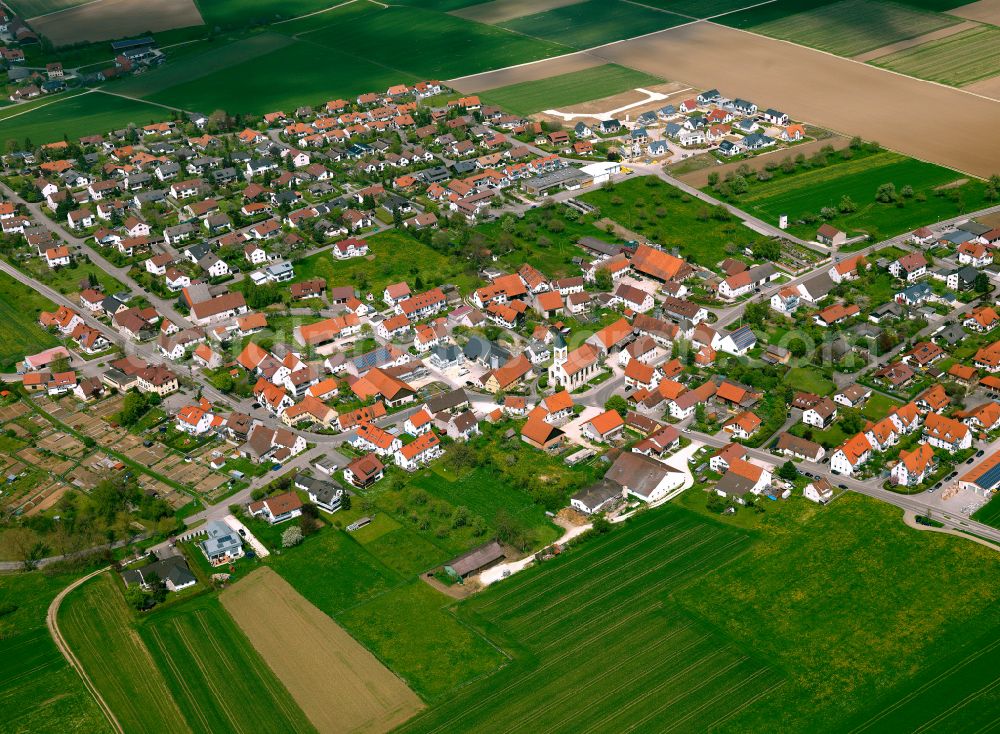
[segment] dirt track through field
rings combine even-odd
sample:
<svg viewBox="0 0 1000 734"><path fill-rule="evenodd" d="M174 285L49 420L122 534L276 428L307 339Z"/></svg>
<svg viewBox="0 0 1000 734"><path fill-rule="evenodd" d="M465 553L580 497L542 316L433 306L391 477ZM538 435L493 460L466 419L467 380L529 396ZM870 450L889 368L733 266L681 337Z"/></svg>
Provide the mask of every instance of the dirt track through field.
<svg viewBox="0 0 1000 734"><path fill-rule="evenodd" d="M220 601L250 640L254 647L289 691L309 720L321 734L347 734L351 732L383 733L401 724L422 708L423 704L407 686L331 619L302 596L288 583L269 568L260 568L221 594Z"/></svg>
<svg viewBox="0 0 1000 734"><path fill-rule="evenodd" d="M86 41L94 42L150 32L202 25L203 21L193 0L101 0L33 19L31 24L35 31L45 36L56 46L66 45Z"/></svg>
<svg viewBox="0 0 1000 734"><path fill-rule="evenodd" d="M807 48L706 22L699 22L588 51L591 55L703 89L717 87L725 94L751 99L762 108L777 107L795 118L848 135L860 135L901 153L985 178L1000 171L1000 145L996 144L1000 120L1000 102L948 87L918 80ZM939 110L948 110L947 135L943 135ZM739 58L739 75L733 76L733 58Z"/></svg>
<svg viewBox="0 0 1000 734"><path fill-rule="evenodd" d="M855 61L866 62L935 40L948 37L958 33L980 27L975 23L967 21L936 30L916 37L902 40L852 57Z"/></svg>
<svg viewBox="0 0 1000 734"><path fill-rule="evenodd" d="M46 614L46 623L55 644L70 665L80 676L89 693L93 696L100 710L104 714L114 731L123 734L123 728L113 712L84 669L82 665L65 640L58 626L58 613L62 602L69 593L90 579L109 570L108 566L94 571L76 580L60 592L51 602Z"/></svg>

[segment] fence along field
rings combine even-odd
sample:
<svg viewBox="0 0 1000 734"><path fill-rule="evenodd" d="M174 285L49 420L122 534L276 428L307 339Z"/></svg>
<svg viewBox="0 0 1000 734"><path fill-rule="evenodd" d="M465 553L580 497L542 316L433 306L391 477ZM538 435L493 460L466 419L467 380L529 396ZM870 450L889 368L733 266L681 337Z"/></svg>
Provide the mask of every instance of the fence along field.
<svg viewBox="0 0 1000 734"><path fill-rule="evenodd" d="M331 619L303 597L287 582L268 568L260 568L221 594L221 601L270 667L284 683L314 726L323 733L383 732L403 723L422 707L420 700L410 689Z"/></svg>
<svg viewBox="0 0 1000 734"><path fill-rule="evenodd" d="M687 731L704 731L781 685L781 675L734 648L665 599L676 586L732 560L749 546L748 536L699 519L671 506L638 517L608 537L499 584L461 606L458 612L514 655L514 661L499 673L466 688L401 729L406 732L509 731L514 724L519 730L557 732L664 730L668 724Z"/></svg>

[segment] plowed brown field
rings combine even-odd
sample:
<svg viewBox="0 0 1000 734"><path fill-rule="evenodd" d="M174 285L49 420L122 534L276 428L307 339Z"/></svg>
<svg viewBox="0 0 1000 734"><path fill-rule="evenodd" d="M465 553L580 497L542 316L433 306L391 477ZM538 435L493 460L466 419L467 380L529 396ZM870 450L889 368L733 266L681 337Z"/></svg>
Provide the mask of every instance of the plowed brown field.
<svg viewBox="0 0 1000 734"><path fill-rule="evenodd" d="M305 599L288 583L269 568L260 568L221 594L220 601L250 640L254 647L289 691L309 720L321 734L346 734L350 732L382 733L400 725L423 707L421 701L406 685L330 618Z"/></svg>

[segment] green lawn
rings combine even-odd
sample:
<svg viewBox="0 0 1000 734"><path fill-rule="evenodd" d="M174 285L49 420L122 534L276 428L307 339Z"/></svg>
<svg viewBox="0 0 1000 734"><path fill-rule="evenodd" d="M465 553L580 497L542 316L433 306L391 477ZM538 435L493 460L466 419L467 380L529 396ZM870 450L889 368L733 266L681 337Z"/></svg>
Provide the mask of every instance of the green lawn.
<svg viewBox="0 0 1000 734"><path fill-rule="evenodd" d="M887 416L893 408L901 407L902 403L886 395L874 392L866 402L861 411L862 416L869 420L876 422Z"/></svg>
<svg viewBox="0 0 1000 734"><path fill-rule="evenodd" d="M287 25L281 30L297 33L299 38L397 71L396 77L402 77L404 72L424 78L451 78L527 62L565 53L569 50L566 45L531 38L500 28L421 8L396 6L380 7L370 3L352 5ZM315 53L327 53L318 49Z"/></svg>
<svg viewBox="0 0 1000 734"><path fill-rule="evenodd" d="M843 1L752 26L755 32L800 44L843 56L851 57L899 41L919 36L961 22L956 17L910 8L890 2L863 0L841 0Z"/></svg>
<svg viewBox="0 0 1000 734"><path fill-rule="evenodd" d="M193 729L207 731L280 731L311 732L315 730L282 683L276 677L218 601L213 595L188 602L181 607L153 614L141 628L142 639L167 682L176 703Z"/></svg>
<svg viewBox="0 0 1000 734"><path fill-rule="evenodd" d="M0 608L5 610L0 616L0 678L3 682L2 705L0 709L0 731L28 734L35 732L110 732L111 728L76 673L58 650L49 633L45 623L46 610L56 594L71 583L77 576L65 573L31 573L0 575Z"/></svg>
<svg viewBox="0 0 1000 734"><path fill-rule="evenodd" d="M35 145L62 140L66 136L73 139L92 134L102 134L110 130L124 127L129 123L143 125L171 118L171 111L156 106L99 92L91 92L63 98L48 106L39 106L24 114L20 108L4 110L4 115L0 117L0 145L6 146L12 140L22 145L27 138Z"/></svg>
<svg viewBox="0 0 1000 734"><path fill-rule="evenodd" d="M353 285L363 292L381 293L386 285L403 280L408 281L412 289L420 290L447 283L455 284L464 290L471 290L476 280L461 259L447 257L402 231L386 231L366 238L370 248L368 257L337 262L328 250L295 262L296 281L319 277L325 278L329 287Z"/></svg>
<svg viewBox="0 0 1000 734"><path fill-rule="evenodd" d="M829 379L820 373L815 368L807 367L796 367L790 369L783 380L795 390L810 392L822 396L831 395L836 389L836 385Z"/></svg>
<svg viewBox="0 0 1000 734"><path fill-rule="evenodd" d="M639 87L658 84L664 81L655 76L613 64L606 64L597 67L492 89L480 94L483 101L497 105L510 112L525 116L547 109L557 109L613 95Z"/></svg>
<svg viewBox="0 0 1000 734"><path fill-rule="evenodd" d="M985 25L932 41L879 58L870 63L908 75L956 86L965 85L1000 74L1000 28Z"/></svg>
<svg viewBox="0 0 1000 734"><path fill-rule="evenodd" d="M826 429L820 429L800 422L795 424L789 429L789 433L818 443L828 450L833 449L842 444L848 437L841 427L839 423L834 423Z"/></svg>
<svg viewBox="0 0 1000 734"><path fill-rule="evenodd" d="M672 27L683 23L686 19L681 16L621 0L586 0L581 2L506 21L500 25L515 32L581 49L590 48Z"/></svg>
<svg viewBox="0 0 1000 734"><path fill-rule="evenodd" d="M727 215L726 221L715 220L707 205L654 177L631 178L615 185L613 189L602 188L583 195L581 199L600 208L601 214L667 248L678 248L682 257L705 267L715 268L719 262L728 256L727 246L735 245L741 248L764 239L743 225L739 220Z"/></svg>
<svg viewBox="0 0 1000 734"><path fill-rule="evenodd" d="M81 291L80 285L83 280L93 276L106 293L115 293L124 289L124 285L88 259L75 258L70 266L56 269L49 268L41 258L33 258L25 262L19 263L21 269L37 280L51 287L64 295L75 296Z"/></svg>
<svg viewBox="0 0 1000 734"><path fill-rule="evenodd" d="M40 311L53 310L56 306L34 291L21 284L5 273L0 273L0 371L15 371L16 364L28 354L33 354L58 344L58 338L41 328L37 321Z"/></svg>
<svg viewBox="0 0 1000 734"><path fill-rule="evenodd" d="M884 239L911 230L928 222L938 221L987 206L982 182L976 181L945 189L938 188L959 181L960 175L951 170L886 151L859 154L846 161L834 154L826 166L806 168L802 166L787 174L777 170L769 181L761 182L752 177L747 179L748 193L729 197L729 201L769 222L777 222L779 215L788 214L791 224L788 231L805 238L814 238L818 223L808 224L798 223L807 215L817 216L824 207L832 207L837 213L830 221L835 226L851 234L865 232L877 239ZM875 194L883 183L894 183L900 204L876 202ZM845 195L856 205L856 212L840 213L838 208ZM901 194L905 186L912 186L914 194L912 198L903 198Z"/></svg>

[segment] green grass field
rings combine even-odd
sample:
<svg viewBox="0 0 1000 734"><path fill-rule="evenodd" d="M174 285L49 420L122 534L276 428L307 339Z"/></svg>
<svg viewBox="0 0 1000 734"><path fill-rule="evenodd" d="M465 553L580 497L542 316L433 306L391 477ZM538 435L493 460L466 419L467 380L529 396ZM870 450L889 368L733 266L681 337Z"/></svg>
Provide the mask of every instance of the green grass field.
<svg viewBox="0 0 1000 734"><path fill-rule="evenodd" d="M587 0L583 2L513 19L499 25L504 28L523 34L579 49L590 48L672 27L683 23L686 19L680 16L620 0Z"/></svg>
<svg viewBox="0 0 1000 734"><path fill-rule="evenodd" d="M543 206L526 212L523 217L504 217L497 221L478 224L475 231L484 237L489 246L497 255L505 266L515 270L527 261L550 277L563 277L578 273L580 267L572 261L583 252L576 244L581 237L590 236L610 242L618 241L615 235L597 228L590 220L570 218L568 208Z"/></svg>
<svg viewBox="0 0 1000 734"><path fill-rule="evenodd" d="M958 23L959 18L905 7L894 3L865 0L843 0L836 3L752 26L755 32L848 57L854 56L899 41L911 38Z"/></svg>
<svg viewBox="0 0 1000 734"><path fill-rule="evenodd" d="M25 112L19 108L8 108L0 118L0 145L6 146L11 139L22 145L26 139L30 139L33 145L62 140L66 136L73 140L85 135L106 133L110 130L124 127L131 123L142 125L171 118L171 111L151 104L97 92L91 92L63 98L47 106L40 106Z"/></svg>
<svg viewBox="0 0 1000 734"><path fill-rule="evenodd" d="M867 709L849 719L844 729L853 732L920 731L950 732L967 731L988 731L996 726L996 713L1000 708L1000 678L996 675L1000 664L1000 641L993 630L979 638L974 633L950 655L936 665L933 671L923 673L915 680L905 682L881 696ZM938 677L938 671L945 671L948 679L943 683Z"/></svg>
<svg viewBox="0 0 1000 734"><path fill-rule="evenodd" d="M44 310L54 310L55 305L34 291L21 284L5 273L0 273L0 371L13 371L14 366L27 354L33 354L60 343L56 337L41 328L37 321L39 313Z"/></svg>
<svg viewBox="0 0 1000 734"><path fill-rule="evenodd" d="M321 104L331 98L341 96L349 97L365 91L383 90L396 83L417 81L415 75L389 69L366 59L341 53L337 49L297 40L292 44L210 72L193 81L183 81L148 96L157 102L187 109L220 109L258 114L304 104ZM289 83L288 69L295 69L295 82ZM314 63L318 56L324 59L324 65Z"/></svg>
<svg viewBox="0 0 1000 734"><path fill-rule="evenodd" d="M210 28L228 28L261 25L321 10L335 4L324 0L197 0L197 5L205 24Z"/></svg>
<svg viewBox="0 0 1000 734"><path fill-rule="evenodd" d="M743 510L725 521L694 503L689 511L673 505L642 515L605 537L501 583L457 606L457 615L512 654L511 665L428 710L401 729L407 732L506 731L516 716L517 726L539 731L843 731L910 731L924 727L937 731L986 730L996 714L998 674L997 569L990 550L952 537L914 531L901 522L899 510L858 495L846 495L825 509L799 499L765 506L763 515ZM723 526L743 524L746 532Z"/></svg>
<svg viewBox="0 0 1000 734"><path fill-rule="evenodd" d="M750 177L748 193L730 199L739 207L767 221L776 223L780 214L789 215L791 233L808 238L814 237L817 225L794 224L805 214L818 215L823 207L837 208L843 196L849 196L858 207L854 213L836 215L830 223L848 233L867 232L877 239L883 239L920 226L988 206L983 197L984 185L976 180L944 191L937 188L958 181L961 176L952 170L885 151L844 160L834 157L829 165L785 174L775 170L774 178L764 183ZM914 198L901 200L903 206L875 202L875 193L882 183L894 183L898 192L908 185L914 189Z"/></svg>
<svg viewBox="0 0 1000 734"><path fill-rule="evenodd" d="M789 370L784 379L785 383L796 390L809 392L822 396L831 395L836 389L836 385L814 368L804 367L797 367Z"/></svg>
<svg viewBox="0 0 1000 734"><path fill-rule="evenodd" d="M495 671L503 662L504 656L479 635L465 627L443 608L450 600L413 577L415 572L446 561L450 556L395 521L386 524L380 514L380 531L356 536L336 529L323 532L295 549L273 558L272 567L317 607L332 617L424 698L432 701L469 681ZM394 557L396 551L415 554L412 559Z"/></svg>
<svg viewBox="0 0 1000 734"><path fill-rule="evenodd" d="M989 502L978 510L972 515L972 519L990 526L1000 528L1000 494L993 497Z"/></svg>
<svg viewBox="0 0 1000 734"><path fill-rule="evenodd" d="M728 26L740 28L751 28L766 23L779 20L792 15L832 4L835 0L776 0L776 2L763 4L757 3L748 3L743 10L739 10L721 18L718 22Z"/></svg>
<svg viewBox="0 0 1000 734"><path fill-rule="evenodd" d="M501 672L465 689L403 727L405 732L507 731L515 720L520 730L547 732L661 730L672 720L687 731L705 731L780 682L781 674L735 648L667 601L667 595L680 584L732 561L751 544L747 535L705 522L673 506L639 516L609 536L499 584L460 606L459 614L513 654L515 660Z"/></svg>
<svg viewBox="0 0 1000 734"><path fill-rule="evenodd" d="M935 723L934 715L967 695L965 715L996 715L994 694L987 695L983 688L1000 677L994 664L975 687L953 669L955 655L965 659L983 649L996 661L996 652L982 646L980 637L988 631L991 646L997 638L997 583L1000 572L992 550L954 537L910 530L901 522L899 509L850 493L827 508L795 507L797 502L772 513L751 552L711 574L704 574L674 595L676 600L734 641L743 641L747 651L788 672L788 683L770 697L742 711L727 722L723 731L848 731L845 721L870 718L874 713L893 713L886 698L876 708L871 693L893 691L887 698L906 704L896 715L918 713L928 727ZM906 726L886 726L884 720L878 731L913 730ZM934 731L957 731L946 726L935 726ZM920 696L918 687L933 680Z"/></svg>
<svg viewBox="0 0 1000 734"><path fill-rule="evenodd" d="M393 4L405 6L414 6L442 12L448 12L490 1L488 0L399 0Z"/></svg>
<svg viewBox="0 0 1000 734"><path fill-rule="evenodd" d="M59 624L65 639L126 731L186 732L188 726L161 672L135 629L131 612L110 573L105 573L84 584L66 597L60 609Z"/></svg>
<svg viewBox="0 0 1000 734"><path fill-rule="evenodd" d="M451 78L532 61L568 52L566 45L526 37L501 28L473 22L447 14L411 7L392 6L385 8L366 3L352 5L284 26L282 31L296 33L298 38L318 44L399 72L426 78Z"/></svg>
<svg viewBox="0 0 1000 734"><path fill-rule="evenodd" d="M547 519L542 506L534 503L530 495L515 484L506 482L489 469L475 468L456 477L432 467L430 472L422 475L412 482L412 486L424 489L430 494L440 497L455 506L464 506L474 513L492 521L500 510L509 512L522 521L535 532L540 543L547 543L556 540L558 532Z"/></svg>
<svg viewBox="0 0 1000 734"><path fill-rule="evenodd" d="M956 86L962 86L1000 74L1000 28L984 25L941 39L932 41L876 59L872 64L908 75Z"/></svg>
<svg viewBox="0 0 1000 734"><path fill-rule="evenodd" d="M138 622L119 589L120 581L104 573L71 593L65 600L58 619L65 638L126 731L248 731L257 729L273 731L290 726L295 731L313 731L312 727L288 693L213 596L187 600L182 606L154 611Z"/></svg>
<svg viewBox="0 0 1000 734"><path fill-rule="evenodd" d="M214 596L185 603L182 608L154 614L141 628L141 636L168 685L176 703L194 731L277 731L283 729L299 732L316 731L283 686Z"/></svg>
<svg viewBox="0 0 1000 734"><path fill-rule="evenodd" d="M576 104L613 95L639 87L658 84L664 81L657 77L613 64L607 64L601 66L542 79L492 89L480 94L483 101L497 105L510 112L526 116L542 110L563 108Z"/></svg>
<svg viewBox="0 0 1000 734"><path fill-rule="evenodd" d="M265 32L227 43L216 41L202 41L179 47L180 54L171 54L170 62L139 75L127 78L111 87L114 91L136 97L150 97L178 85L193 83L206 77L210 78L232 67L237 67L258 58L267 57L274 52L293 43L287 35L273 32ZM210 111L220 107L216 104ZM225 90L215 89L219 93Z"/></svg>
<svg viewBox="0 0 1000 734"><path fill-rule="evenodd" d="M56 594L72 582L76 576L64 574L33 573L0 575L0 607L11 610L0 615L0 678L3 682L0 697L0 730L20 734L39 732L111 732L110 727L76 673L58 650L49 633L45 623L46 610Z"/></svg>
<svg viewBox="0 0 1000 734"><path fill-rule="evenodd" d="M764 3L742 3L729 10L735 10L741 7L746 8L720 18L718 22L732 27L753 29L763 24L781 20L792 15L822 8L834 4L837 0L776 0L776 2ZM962 0L896 0L895 5L921 10L943 12L967 3ZM670 0L661 0L669 4ZM689 0L694 3L698 0Z"/></svg>
<svg viewBox="0 0 1000 734"><path fill-rule="evenodd" d="M642 4L655 7L692 18L708 18L731 12L755 3L744 0L643 0Z"/></svg>
<svg viewBox="0 0 1000 734"><path fill-rule="evenodd" d="M407 280L412 288L419 278L420 285L415 288L428 288L446 283L454 283L464 290L471 289L474 278L467 265L457 258L449 258L403 232L387 231L367 238L372 259L360 258L336 262L328 250L296 262L296 281L319 277L325 278L329 286L354 285L363 291L379 293L390 283Z"/></svg>
<svg viewBox="0 0 1000 734"><path fill-rule="evenodd" d="M82 281L93 275L106 293L114 293L123 289L124 285L88 259L81 258L74 259L73 265L53 270L49 268L41 258L35 258L20 264L22 270L35 279L49 286L62 294L74 296L80 292L80 285Z"/></svg>
<svg viewBox="0 0 1000 734"><path fill-rule="evenodd" d="M582 200L599 207L603 215L667 248L678 247L682 257L712 269L727 256L726 248L730 244L749 246L762 238L744 226L735 217L723 222L712 219L707 205L654 177L631 178L610 189L602 188L583 195Z"/></svg>

